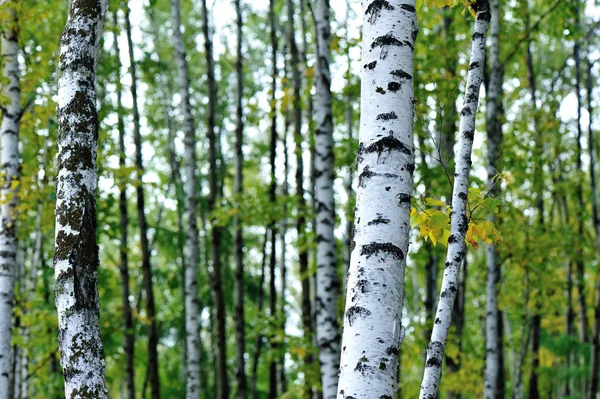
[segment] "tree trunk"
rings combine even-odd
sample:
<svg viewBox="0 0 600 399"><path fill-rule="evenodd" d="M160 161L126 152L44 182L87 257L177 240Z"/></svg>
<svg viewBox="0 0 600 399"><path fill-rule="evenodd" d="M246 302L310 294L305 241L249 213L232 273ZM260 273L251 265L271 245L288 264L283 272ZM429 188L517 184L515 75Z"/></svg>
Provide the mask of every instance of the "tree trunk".
<svg viewBox="0 0 600 399"><path fill-rule="evenodd" d="M212 287L214 295L217 348L217 399L229 399L229 391L227 374L226 349L226 319L223 289L222 266L220 249L223 229L211 215L211 233L212 237L211 248L213 272L212 279ZM216 105L216 87L212 37L209 31L208 20L208 11L206 0L202 0L202 32L203 30L206 63L208 94L208 107L207 136L209 144L209 183L210 193L208 201L209 212L213 211L220 196L218 177L217 152L218 143L215 131Z"/></svg>
<svg viewBox="0 0 600 399"><path fill-rule="evenodd" d="M235 234L235 261L236 265L235 276L235 314L237 351L236 358L237 370L236 374L237 384L237 398L242 399L247 399L247 385L245 369L245 332L244 299L243 233L239 213L235 213L233 222ZM243 76L242 31L243 21L240 0L235 0L237 37L236 82L237 86L236 101L236 123L235 146L235 186L234 190L238 201L237 206L240 210L242 206L243 184L243 152L242 148L243 142Z"/></svg>
<svg viewBox="0 0 600 399"><path fill-rule="evenodd" d="M478 106L479 92L483 77L486 35L490 18L490 9L488 0L478 0L471 5L476 13L476 17L472 39L471 58L467 77L465 101L460 114L460 129L459 152L456 158L456 170L452 198L452 208L450 232L444 274L431 339L427 347L427 357L420 392L421 399L437 396L438 388L441 378L442 361L451 317L454 300L456 296L459 269L466 255L465 236L468 228L467 209L467 198L473 141L475 130L475 120Z"/></svg>
<svg viewBox="0 0 600 399"><path fill-rule="evenodd" d="M491 69L490 78L486 92L487 96L486 106L487 146L487 187L490 196L497 196L501 193L499 187L494 179L498 172L498 165L503 134L502 129L503 67L500 60L500 26L501 16L499 0L491 0L491 17L490 28L491 42L489 64ZM504 386L503 371L504 367L502 337L502 316L498 306L498 289L500 281L500 267L496 247L494 242L486 247L487 278L486 283L486 358L484 378L484 399L499 399L504 398ZM492 215L487 219L496 225L496 215Z"/></svg>
<svg viewBox="0 0 600 399"><path fill-rule="evenodd" d="M258 331L255 338L254 348L254 352L251 365L252 369L250 389L252 394L252 399L258 399L259 395L257 390L258 374L258 367L263 340L264 336L262 332ZM265 229L262 248L262 257L258 289L258 314L262 314L264 303L264 288L266 261L266 245L269 235L269 231Z"/></svg>
<svg viewBox="0 0 600 399"><path fill-rule="evenodd" d="M335 208L333 188L334 180L334 164L331 81L330 69L329 65L331 33L330 22L330 7L329 0L316 0L314 7L314 16L317 40L316 85L315 108L316 133L315 186L317 258L316 287L316 332L321 374L321 388L324 399L336 399L337 377L339 366L340 349L339 342L340 338L336 312L339 293L339 282L337 274L336 243L334 232L335 222Z"/></svg>
<svg viewBox="0 0 600 399"><path fill-rule="evenodd" d="M2 164L0 168L2 176L0 183L0 194L3 200L0 209L0 356L0 399L8 399L10 388L12 313L14 302L14 286L16 267L16 255L18 243L17 236L17 208L19 201L18 195L20 180L20 162L18 146L21 111L20 98L20 74L18 61L19 51L18 37L19 33L17 12L18 6L18 0L3 1L2 7L7 14L8 19L0 29L0 46L2 50L2 75L7 83L1 85L1 95L7 99L7 103L1 108L0 137L0 143Z"/></svg>
<svg viewBox="0 0 600 399"><path fill-rule="evenodd" d="M138 219L140 230L143 281L146 298L146 309L148 321L148 368L151 398L160 399L158 353L157 349L158 343L158 334L154 298L147 223L145 212L145 196L142 181L144 170L142 155L142 141L140 129L140 118L138 106L137 87L137 71L132 38L129 6L125 6L125 17L131 78L131 93L133 105L133 128L135 148L135 162L138 183L136 189Z"/></svg>
<svg viewBox="0 0 600 399"><path fill-rule="evenodd" d="M90 396L100 399L108 398L99 321L99 301L97 285L98 249L96 242L96 215L94 193L96 189L96 159L98 130L99 126L96 110L96 69L107 4L106 0L73 0L70 4L69 16L61 39L60 74L58 81L58 163L56 213L56 229L54 262L55 280L55 299L58 317L58 339L65 386L65 398L82 399Z"/></svg>
<svg viewBox="0 0 600 399"><path fill-rule="evenodd" d="M126 179L122 179L119 183L120 188L119 199L120 243L119 249L120 255L120 265L119 269L121 284L121 299L123 306L123 326L124 330L123 343L123 349L125 356L125 399L134 399L135 395L134 368L134 358L135 342L132 311L129 299L130 295L129 282L128 255L128 229L129 219L128 215L127 184ZM116 79L117 117L117 125L119 133L119 167L123 170L126 166L126 150L124 138L125 134L125 127L123 116L125 114L122 102L122 93L120 51L118 43L119 31L118 12L116 9L113 14L114 26L114 49L118 67Z"/></svg>
<svg viewBox="0 0 600 399"><path fill-rule="evenodd" d="M588 57L587 62L587 106L589 117L588 132L589 170L591 185L593 219L596 243L596 250L600 256L600 218L598 208L597 189L595 168L596 156L594 149L595 143L594 133L592 128L593 118L592 95L593 87L592 64ZM588 394L588 399L592 399L596 398L599 384L598 377L600 358L600 273L597 272L595 288L594 315L593 333L592 334L590 360L590 372Z"/></svg>
<svg viewBox="0 0 600 399"><path fill-rule="evenodd" d="M338 397L391 398L396 394L399 349L403 339L402 312L404 274L409 241L409 218L413 181L414 162L412 133L414 116L413 77L414 43L418 32L415 1L370 1L364 3L362 59L363 67L361 90L361 127L359 135L357 208L355 214L355 231L347 287Z"/></svg>
<svg viewBox="0 0 600 399"><path fill-rule="evenodd" d="M185 217L187 224L185 262L186 266L184 275L186 362L186 399L197 399L200 394L201 379L200 366L201 359L199 322L200 310L198 295L199 256L199 233L197 224L198 188L196 173L196 145L195 130L190 101L190 84L187 61L187 56L181 30L181 8L179 0L171 0L171 10L173 30L173 41L178 69L180 104L183 117L184 147L184 167L186 180L184 185L185 207Z"/></svg>
<svg viewBox="0 0 600 399"><path fill-rule="evenodd" d="M303 185L304 177L302 139L302 114L300 62L300 56L295 37L294 22L294 0L288 0L288 28L290 51L290 64L293 88L292 100L296 169L295 179L297 202L297 214L296 227L298 236L299 268L301 283L301 311L305 345L311 346L313 333L310 288L310 279L308 273L308 251L306 247L306 204ZM305 361L305 396L310 399L312 390L311 371L313 359L311 354L307 354Z"/></svg>

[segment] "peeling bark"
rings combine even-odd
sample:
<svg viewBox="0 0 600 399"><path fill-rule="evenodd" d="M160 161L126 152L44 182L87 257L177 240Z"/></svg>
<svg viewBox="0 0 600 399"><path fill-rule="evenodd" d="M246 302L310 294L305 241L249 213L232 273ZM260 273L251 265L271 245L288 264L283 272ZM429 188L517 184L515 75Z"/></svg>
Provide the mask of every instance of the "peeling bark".
<svg viewBox="0 0 600 399"><path fill-rule="evenodd" d="M58 80L58 163L54 268L55 276L55 299L58 316L58 337L65 388L65 397L72 399L82 399L92 397L102 399L108 398L99 321L99 301L97 285L98 249L96 242L96 215L94 194L97 182L96 169L97 140L99 127L96 106L96 68L99 55L99 44L102 33L107 4L107 0L73 0L70 4L69 16L61 40L60 68L61 74Z"/></svg>
<svg viewBox="0 0 600 399"><path fill-rule="evenodd" d="M338 392L338 399L394 398L396 391L399 365L398 357L404 329L401 324L404 278L409 240L409 218L414 169L413 140L414 99L413 95L414 45L418 30L415 5L415 1L375 1L364 1L362 60L364 64L361 87L361 117L359 138L357 206L355 213L355 232L348 277ZM389 223L369 223L381 217L387 219ZM377 115L392 113L398 117L384 118Z"/></svg>

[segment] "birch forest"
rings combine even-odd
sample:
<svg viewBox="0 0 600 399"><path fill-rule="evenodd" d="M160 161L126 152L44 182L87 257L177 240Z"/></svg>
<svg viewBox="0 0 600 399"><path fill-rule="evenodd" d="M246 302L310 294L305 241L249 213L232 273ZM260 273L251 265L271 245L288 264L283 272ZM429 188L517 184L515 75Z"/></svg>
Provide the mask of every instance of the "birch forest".
<svg viewBox="0 0 600 399"><path fill-rule="evenodd" d="M600 164L600 0L0 0L0 399L397 399L600 398Z"/></svg>

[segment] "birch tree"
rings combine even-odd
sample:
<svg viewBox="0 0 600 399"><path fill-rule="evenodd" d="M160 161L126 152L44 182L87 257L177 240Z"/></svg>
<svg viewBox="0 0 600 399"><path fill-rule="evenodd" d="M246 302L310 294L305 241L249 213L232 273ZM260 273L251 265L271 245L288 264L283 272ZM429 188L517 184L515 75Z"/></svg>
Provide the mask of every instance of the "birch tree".
<svg viewBox="0 0 600 399"><path fill-rule="evenodd" d="M317 252L316 291L316 334L321 372L321 388L324 399L335 399L337 387L337 375L339 367L339 337L336 308L339 292L339 283L336 271L336 242L334 233L335 219L335 210L333 186L334 178L333 131L332 114L331 77L329 65L331 36L329 0L316 0L314 7L314 17L316 29L317 45L315 114L316 130L315 188Z"/></svg>
<svg viewBox="0 0 600 399"><path fill-rule="evenodd" d="M56 230L54 264L55 280L55 298L58 316L58 341L64 378L65 398L80 399L92 397L101 399L108 398L104 374L105 368L99 321L99 301L97 285L98 249L96 242L96 215L94 193L96 189L96 160L98 129L98 119L96 109L96 70L99 53L99 47L107 5L107 0L73 0L70 4L69 14L65 29L61 38L60 65L61 74L58 80L58 168L56 202Z"/></svg>
<svg viewBox="0 0 600 399"><path fill-rule="evenodd" d="M0 45L2 60L2 76L6 82L0 85L1 90L0 95L8 100L1 108L0 135L1 160L0 173L2 177L0 181L0 197L2 201L0 208L0 388L0 399L8 399L10 390L12 313L14 301L14 292L15 276L17 265L16 258L18 242L17 237L17 217L18 195L20 179L20 162L18 145L21 111L20 73L18 60L19 50L19 36L17 10L19 0L2 0L0 4L0 10L6 13L8 21L2 23L0 35Z"/></svg>
<svg viewBox="0 0 600 399"><path fill-rule="evenodd" d="M491 46L489 51L490 57L489 61L491 72L486 94L487 157L488 161L487 168L487 185L490 195L497 195L499 190L494 179L498 172L497 168L500 154L500 147L502 139L502 124L501 120L502 108L502 95L503 67L500 60L500 23L501 17L499 0L491 0L491 19L490 24ZM503 390L504 381L499 380L499 376L503 367L502 354L502 316L498 308L498 286L500 279L500 271L496 246L493 242L486 247L487 278L486 283L486 358L484 380L484 398L503 398ZM496 223L496 218L493 213L489 218L492 223Z"/></svg>
<svg viewBox="0 0 600 399"><path fill-rule="evenodd" d="M187 57L181 30L181 11L180 0L171 0L171 14L173 29L173 43L175 50L179 82L180 107L183 118L184 143L185 151L184 156L185 182L184 186L185 198L185 219L187 223L186 240L186 265L184 278L186 355L186 399L197 399L200 394L200 327L199 320L200 312L198 294L199 255L199 233L197 224L198 188L196 173L196 142L194 124L190 101L190 81L188 72Z"/></svg>
<svg viewBox="0 0 600 399"><path fill-rule="evenodd" d="M358 183L355 219L355 232L348 277L338 392L338 398L391 398L395 396L398 371L398 357L404 329L401 323L404 276L409 240L409 219L414 170L413 137L413 75L414 45L418 31L415 1L375 0L364 2L362 54L361 113L358 156Z"/></svg>
<svg viewBox="0 0 600 399"><path fill-rule="evenodd" d="M490 19L490 6L488 0L477 0L470 5L476 13L470 60L467 78L464 103L460 113L460 134L456 164L456 170L452 196L452 211L445 267L435 319L430 341L427 347L427 354L422 382L420 390L420 399L436 398L441 377L442 361L451 318L454 301L457 291L457 281L460 267L464 260L466 251L465 240L468 227L467 210L467 200L472 149L475 130L475 120L477 112L480 88L482 81L486 47L486 36Z"/></svg>

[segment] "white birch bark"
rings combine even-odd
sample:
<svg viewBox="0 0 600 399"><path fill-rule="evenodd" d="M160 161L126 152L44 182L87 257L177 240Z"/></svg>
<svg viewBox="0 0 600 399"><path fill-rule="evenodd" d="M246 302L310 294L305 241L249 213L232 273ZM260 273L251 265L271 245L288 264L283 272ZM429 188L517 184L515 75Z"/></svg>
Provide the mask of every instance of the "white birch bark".
<svg viewBox="0 0 600 399"><path fill-rule="evenodd" d="M401 324L405 266L409 242L409 217L415 164L413 150L413 77L414 45L418 30L414 0L363 0L363 39L362 52L363 68L361 90L361 115L359 139L357 205L355 215L355 232L348 277L342 346L338 399L392 399L396 393L398 369L398 356L404 329Z"/></svg>
<svg viewBox="0 0 600 399"><path fill-rule="evenodd" d="M486 45L486 37L490 16L489 0L478 0L471 5L476 13L476 17L472 39L471 56L466 85L466 90L463 107L460 113L460 123L459 127L460 135L456 160L456 170L452 196L452 208L450 232L444 272L438 304L430 341L427 347L427 354L422 384L420 388L420 399L436 399L441 376L443 355L451 319L453 306L457 291L459 270L465 256L465 238L468 227L468 222L466 211L472 148L475 129L475 122L478 105L480 87L482 82Z"/></svg>
<svg viewBox="0 0 600 399"><path fill-rule="evenodd" d="M336 244L334 232L335 222L335 209L333 188L334 168L332 105L330 65L330 40L331 36L329 0L316 0L314 6L314 16L317 38L317 50L315 112L316 131L315 144L315 190L317 257L316 286L316 337L319 355L323 399L336 399L337 379L340 355L340 338L336 311L339 294L339 282L336 272Z"/></svg>
<svg viewBox="0 0 600 399"><path fill-rule="evenodd" d="M189 95L189 76L185 49L181 29L181 9L179 0L171 0L171 10L173 29L173 43L175 50L178 71L181 111L183 115L184 147L184 168L186 180L184 185L185 197L185 207L187 227L186 244L185 293L186 367L186 399L197 399L200 395L200 345L198 283L199 265L199 234L197 224L197 199L198 191L196 175L196 166L195 133Z"/></svg>
<svg viewBox="0 0 600 399"><path fill-rule="evenodd" d="M502 138L502 126L500 118L502 106L502 67L500 59L500 11L499 0L491 0L490 4L491 10L490 33L491 41L489 61L491 70L490 79L486 96L486 121L488 137L487 142L488 161L487 170L487 184L490 194L497 194L498 190L493 180L497 172L497 166L499 155L499 149ZM498 285L500 278L500 273L496 247L494 242L486 247L487 280L486 281L486 357L484 379L484 398L489 399L500 397L498 390L500 368L502 365L500 361L501 349L499 332L501 319L498 307ZM494 214L488 218L493 223L497 222Z"/></svg>
<svg viewBox="0 0 600 399"><path fill-rule="evenodd" d="M94 398L103 399L108 397L104 374L105 370L99 322L99 300L97 287L98 249L96 242L96 219L94 194L96 187L96 161L98 126L96 106L96 70L107 0L72 0L66 26L61 39L60 64L61 75L58 81L58 161L55 252L54 262L55 272L55 298L58 316L58 339L65 386L65 397L72 399Z"/></svg>
<svg viewBox="0 0 600 399"><path fill-rule="evenodd" d="M3 23L0 41L3 77L7 83L2 85L2 96L8 99L7 105L1 109L0 138L1 151L0 156L1 162L0 171L3 177L0 181L0 198L2 202L0 209L0 399L8 399L10 389L12 312L14 301L14 288L17 246L17 235L16 231L18 196L18 184L20 180L20 164L18 148L19 122L21 114L20 99L20 74L18 62L19 45L18 40L17 0L2 0L0 6L6 10L10 20Z"/></svg>

